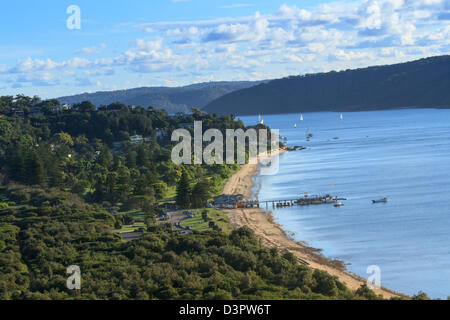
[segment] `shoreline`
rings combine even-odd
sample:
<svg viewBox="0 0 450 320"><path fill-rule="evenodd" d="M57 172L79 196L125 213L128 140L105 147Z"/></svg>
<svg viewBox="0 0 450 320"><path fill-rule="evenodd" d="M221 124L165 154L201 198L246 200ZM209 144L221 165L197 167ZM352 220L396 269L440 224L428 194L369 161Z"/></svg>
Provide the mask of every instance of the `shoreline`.
<svg viewBox="0 0 450 320"><path fill-rule="evenodd" d="M324 113L357 113L366 112L389 111L412 110L449 110L450 108L446 108L434 106L427 107L419 106L414 107L413 105L409 107L397 107L385 109L369 109L347 110L334 110L312 111L286 112L280 113L265 113L264 116L283 115L291 115L289 114L295 115L301 114ZM258 116L258 113L253 114L237 115L237 117L249 117Z"/></svg>
<svg viewBox="0 0 450 320"><path fill-rule="evenodd" d="M266 213L264 209L258 208L250 209L233 209L223 210L227 215L231 223L236 227L246 226L253 230L257 236L261 238L264 245L270 247L276 247L282 252L288 251L294 254L301 264L307 265L314 269L323 270L336 277L350 289L354 291L367 281L359 276L348 271L345 266L343 261L335 260L331 260L320 254L320 249L308 247L304 243L293 240L281 226L275 222L271 212ZM243 194L245 198L249 199L252 195L253 179L258 173L258 164L245 164L225 183L223 194ZM388 299L392 297L407 297L406 295L400 294L388 289L382 287L378 289L375 287L374 292ZM288 151L280 149L270 156L280 155Z"/></svg>

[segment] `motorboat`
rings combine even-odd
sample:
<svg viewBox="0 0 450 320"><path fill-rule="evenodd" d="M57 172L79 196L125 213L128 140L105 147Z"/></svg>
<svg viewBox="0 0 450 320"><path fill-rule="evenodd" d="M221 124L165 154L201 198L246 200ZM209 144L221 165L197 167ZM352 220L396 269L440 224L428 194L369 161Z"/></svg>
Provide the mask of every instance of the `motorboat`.
<svg viewBox="0 0 450 320"><path fill-rule="evenodd" d="M385 197L377 200L372 200L372 203L384 203L388 202L388 199Z"/></svg>

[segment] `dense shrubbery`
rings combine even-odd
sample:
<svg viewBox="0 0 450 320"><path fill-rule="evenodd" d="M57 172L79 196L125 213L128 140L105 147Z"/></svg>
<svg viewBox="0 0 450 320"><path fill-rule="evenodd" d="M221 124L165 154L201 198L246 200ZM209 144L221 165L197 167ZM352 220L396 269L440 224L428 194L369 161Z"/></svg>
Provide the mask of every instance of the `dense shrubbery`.
<svg viewBox="0 0 450 320"><path fill-rule="evenodd" d="M112 234L111 229L114 219L108 214L101 214L89 206L77 209L61 206L49 208L47 215L30 215L35 208L23 208L16 212L6 211L1 212L0 247L0 299L7 299L218 299L252 299L256 298L271 299L305 299L316 298L327 299L364 297L376 298L363 293L358 297L335 278L322 271L314 271L306 266L299 265L296 259L289 253L282 255L275 249L268 249L262 246L251 230L245 227L234 231L229 235L214 231L183 236L170 230L170 226L155 224L142 240L126 243L122 242ZM82 289L79 293L66 289L67 267L74 264L79 265L82 271Z"/></svg>

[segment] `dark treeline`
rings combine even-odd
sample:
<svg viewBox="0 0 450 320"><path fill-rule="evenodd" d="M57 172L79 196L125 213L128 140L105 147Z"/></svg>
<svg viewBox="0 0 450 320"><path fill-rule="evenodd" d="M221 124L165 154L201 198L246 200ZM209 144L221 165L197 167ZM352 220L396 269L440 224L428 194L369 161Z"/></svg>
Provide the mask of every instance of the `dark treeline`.
<svg viewBox="0 0 450 320"><path fill-rule="evenodd" d="M244 128L243 123L231 117L206 114L197 109L189 116L169 117L165 111L142 107L132 108L118 102L97 109L89 102L83 102L65 110L60 110L58 100L41 101L36 97L12 97L0 97L0 299L279 299L377 299L374 293L365 286L354 293L329 274L299 264L293 255L263 247L251 230L244 228L229 233L213 231L183 235L158 218L164 214L161 204L167 201L177 202L181 208L203 206L211 196L220 192L224 182L238 167L234 165L176 165L169 159L173 144L170 140L171 130L202 119L204 129ZM139 240L125 243L114 231L132 222L133 218L126 213L132 210L142 212L144 216L143 237ZM66 268L71 265L79 265L82 271L82 291L69 291L66 286Z"/></svg>
<svg viewBox="0 0 450 320"><path fill-rule="evenodd" d="M349 111L382 110L398 108L450 108L450 56L438 56L405 63L383 66L377 66L361 69L296 76L275 80L253 87L244 89L227 94L210 103L205 109L206 111L241 115L309 112L326 111Z"/></svg>
<svg viewBox="0 0 450 320"><path fill-rule="evenodd" d="M120 101L128 105L154 105L171 113L180 112L186 112L190 111L189 106L193 106L202 108L212 101L227 93L262 83L259 81L252 82L250 81L237 81L233 82L215 82L195 84L182 87L148 87L111 91L88 93L58 98L63 103L74 104L86 101L90 101L97 106L104 105Z"/></svg>

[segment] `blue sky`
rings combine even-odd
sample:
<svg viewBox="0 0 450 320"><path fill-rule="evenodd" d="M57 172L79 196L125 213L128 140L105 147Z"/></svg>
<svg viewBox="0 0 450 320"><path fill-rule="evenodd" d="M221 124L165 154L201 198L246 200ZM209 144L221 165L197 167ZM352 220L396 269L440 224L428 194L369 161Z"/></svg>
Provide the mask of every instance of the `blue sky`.
<svg viewBox="0 0 450 320"><path fill-rule="evenodd" d="M71 94L147 86L176 86L207 81L268 79L301 74L401 62L434 55L448 54L450 47L450 0L368 0L346 1L305 0L291 1L263 0L126 0L94 1L76 0L66 1L62 0L44 1L17 0L3 4L0 25L0 95L12 95L21 93L48 98ZM69 30L65 22L70 16L66 11L70 5L77 5L81 10L81 30Z"/></svg>

